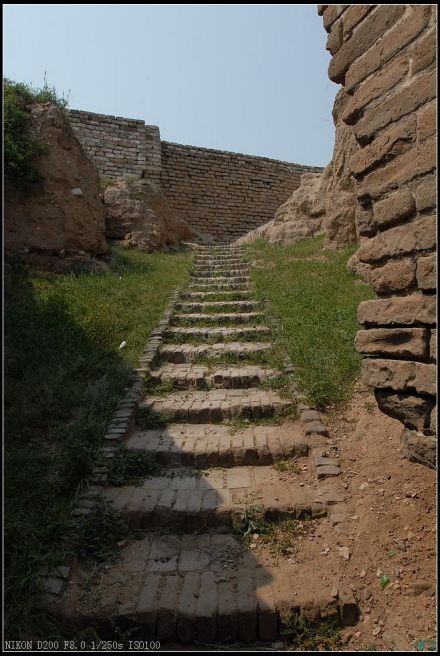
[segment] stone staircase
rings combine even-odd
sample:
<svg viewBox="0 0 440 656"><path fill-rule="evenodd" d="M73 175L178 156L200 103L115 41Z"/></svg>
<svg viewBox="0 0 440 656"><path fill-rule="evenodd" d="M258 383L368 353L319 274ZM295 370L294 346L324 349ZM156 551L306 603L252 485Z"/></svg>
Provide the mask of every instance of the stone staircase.
<svg viewBox="0 0 440 656"><path fill-rule="evenodd" d="M134 528L146 530L144 538L132 541L122 552L120 561L104 571L93 610L81 603L80 585L74 579L66 599L80 624L93 621L103 627L134 626L136 638L183 644L246 643L277 640L283 612L314 606L323 617L340 616L337 601L311 571L306 591L298 588L286 562L275 565L257 556L233 530L236 517L257 503L267 523L290 519L310 520L326 516L332 497L317 494L316 479L307 463L311 444L300 422L288 416L294 405L267 384L281 374L264 359L271 348L270 331L252 294L248 267L242 248L197 247L194 273L187 288L181 292L160 346L156 365L150 372L150 383L166 386L164 396L149 393L139 405L137 426L126 442L127 448L153 455L162 467L160 474L147 478L141 486L105 487L103 493ZM281 459L295 458L300 468L297 476L285 479L273 465ZM148 428L150 417L161 418L162 428Z"/></svg>

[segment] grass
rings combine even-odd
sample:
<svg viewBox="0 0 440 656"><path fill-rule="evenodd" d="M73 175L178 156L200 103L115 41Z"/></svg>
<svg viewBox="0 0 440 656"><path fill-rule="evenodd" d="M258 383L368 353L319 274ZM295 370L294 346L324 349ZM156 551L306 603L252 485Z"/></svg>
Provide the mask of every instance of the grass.
<svg viewBox="0 0 440 656"><path fill-rule="evenodd" d="M341 645L340 636L340 628L336 620L331 618L314 622L294 611L290 611L282 620L281 634L285 639L289 650L298 651L337 651Z"/></svg>
<svg viewBox="0 0 440 656"><path fill-rule="evenodd" d="M250 257L260 263L251 271L258 299L265 302L268 318L274 317L275 329L278 345L288 353L294 365L299 386L310 402L320 408L347 398L360 367L361 358L354 349L353 340L358 327L356 314L358 303L374 296L369 286L359 283L358 278L346 270L346 262L356 247L349 247L342 251L322 251L323 238L319 237L289 245L269 245L262 241L255 242L247 247Z"/></svg>
<svg viewBox="0 0 440 656"><path fill-rule="evenodd" d="M70 517L70 505L77 489L87 479L95 461L106 429L150 332L160 319L174 289L185 280L191 262L188 254L147 254L115 248L109 272L62 276L31 273L15 264L7 266L5 285L5 526L5 567L6 635L8 639L16 639L28 633L47 638L46 628L39 607L39 574L47 566L62 563L74 548L64 540ZM126 349L118 350L122 340L127 342Z"/></svg>
<svg viewBox="0 0 440 656"><path fill-rule="evenodd" d="M147 453L129 450L123 445L115 454L111 461L109 469L109 480L111 484L115 486L132 485L137 486L144 482L145 479L158 474L161 469L155 458Z"/></svg>
<svg viewBox="0 0 440 656"><path fill-rule="evenodd" d="M274 469L281 473L288 473L297 474L302 473L295 458L279 458L274 464Z"/></svg>

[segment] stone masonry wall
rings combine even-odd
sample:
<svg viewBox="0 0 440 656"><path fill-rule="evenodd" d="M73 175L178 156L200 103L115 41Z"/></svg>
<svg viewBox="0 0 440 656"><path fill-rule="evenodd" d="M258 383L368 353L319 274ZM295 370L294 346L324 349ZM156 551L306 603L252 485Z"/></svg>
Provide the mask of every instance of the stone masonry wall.
<svg viewBox="0 0 440 656"><path fill-rule="evenodd" d="M303 172L323 170L318 167L308 167L270 159L177 144L161 141L159 127L146 125L142 120L129 119L77 110L70 110L70 117L72 126L87 155L92 159L101 175L113 177L132 175L160 183L164 192L166 212L175 219L187 221L196 231L210 235L219 241L230 241L272 219L277 209L299 185L300 177Z"/></svg>
<svg viewBox="0 0 440 656"><path fill-rule="evenodd" d="M158 180L160 176L161 156L159 127L153 126L147 126L144 121L77 110L70 110L70 120L73 128L87 155L91 158L101 175L116 177L127 175L132 175Z"/></svg>
<svg viewBox="0 0 440 656"><path fill-rule="evenodd" d="M167 205L178 218L188 221L195 229L213 236L220 241L230 241L267 222L273 218L278 207L288 199L291 194L299 185L301 174L311 171L321 171L321 168L297 165L270 159L239 154L166 142L162 142L162 173L161 177Z"/></svg>
<svg viewBox="0 0 440 656"><path fill-rule="evenodd" d="M357 197L361 210L357 219L360 247L356 255L359 266L377 294L377 299L361 303L358 312L359 321L363 326L356 339L356 348L365 355L362 379L374 388L378 404L384 412L401 420L409 431L404 431L403 442L412 443L410 456L432 465L435 441L430 435L435 435L436 371L436 107L436 18L434 5L317 5L328 35L327 48L332 54L329 70L330 80L343 85L349 97L343 116L344 122L350 126L360 147L350 158L349 167L356 181ZM414 447L415 430L422 443Z"/></svg>

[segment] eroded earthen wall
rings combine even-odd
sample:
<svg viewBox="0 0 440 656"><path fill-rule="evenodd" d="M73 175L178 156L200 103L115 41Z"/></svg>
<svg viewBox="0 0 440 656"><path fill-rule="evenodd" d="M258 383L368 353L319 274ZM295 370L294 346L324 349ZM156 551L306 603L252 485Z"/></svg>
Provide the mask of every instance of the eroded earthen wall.
<svg viewBox="0 0 440 656"><path fill-rule="evenodd" d="M360 148L350 157L349 166L355 179L360 210L356 221L361 245L356 255L365 276L376 292L377 299L361 303L358 313L359 322L364 326L355 339L357 348L364 355L363 380L374 388L379 405L383 411L399 419L409 428L428 435L435 433L436 371L436 204L436 18L434 5L317 5L328 35L327 48L332 54L328 75L334 82L342 84L349 98L342 118L351 128Z"/></svg>

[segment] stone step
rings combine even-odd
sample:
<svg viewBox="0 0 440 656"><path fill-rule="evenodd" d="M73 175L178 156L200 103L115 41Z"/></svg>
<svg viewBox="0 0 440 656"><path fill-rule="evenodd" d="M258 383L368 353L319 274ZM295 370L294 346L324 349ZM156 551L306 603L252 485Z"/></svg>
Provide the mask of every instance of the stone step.
<svg viewBox="0 0 440 656"><path fill-rule="evenodd" d="M252 311L259 307L259 303L255 301L239 300L233 301L222 301L182 303L175 303L175 309L189 314L195 312L203 313L211 310L214 315L218 312L219 313L230 310L237 312L241 312Z"/></svg>
<svg viewBox="0 0 440 656"><path fill-rule="evenodd" d="M188 340L215 339L219 341L231 339L237 340L242 339L250 339L259 338L270 335L271 331L269 327L257 325L253 326L237 327L171 327L166 329L165 334L166 338L171 340L179 338L184 338Z"/></svg>
<svg viewBox="0 0 440 656"><path fill-rule="evenodd" d="M236 537L230 534L208 535L159 535L154 534L131 542L124 549L118 562L103 572L95 589L91 583L94 605L84 604L84 582L87 578L87 571L78 567L68 587L67 599L63 601L61 615L81 626L93 625L108 631L109 626L124 628L128 625L134 629L133 639L147 641L160 640L162 649L177 644L200 646L218 643L221 647L227 643L238 642L250 645L256 641L268 644L282 637L282 617L293 612L319 618L332 618L347 625L347 603L332 597L331 590L340 582L330 580L325 588L318 572L308 571L307 586L301 587L297 581L298 573L296 567L284 562L279 566L267 563L262 556L251 551Z"/></svg>
<svg viewBox="0 0 440 656"><path fill-rule="evenodd" d="M249 267L249 263L239 258L220 259L207 259L199 258L194 260L194 264L200 268L215 268L213 269L220 268L230 267L234 268Z"/></svg>
<svg viewBox="0 0 440 656"><path fill-rule="evenodd" d="M211 269L197 268L195 269L193 275L194 278L225 278L248 277L251 270L247 267L237 269L225 268L217 269L209 268Z"/></svg>
<svg viewBox="0 0 440 656"><path fill-rule="evenodd" d="M278 412L293 408L293 401L281 398L276 391L253 388L245 389L227 389L199 390L183 392L174 392L163 398L150 397L139 404L140 413L152 411L163 414L167 417L169 422L185 422L198 423L219 422L238 417L258 419L272 417Z"/></svg>
<svg viewBox="0 0 440 656"><path fill-rule="evenodd" d="M237 282L231 282L227 283L218 281L219 282L215 282L193 283L188 285L188 291L199 291L210 290L229 291L237 290L251 292L250 288L249 283Z"/></svg>
<svg viewBox="0 0 440 656"><path fill-rule="evenodd" d="M263 517L268 521L278 521L283 518L299 519L325 516L329 506L318 494L313 485L291 481L287 484L281 475L271 465L254 466L219 468L204 470L178 467L165 469L164 475L147 478L142 486L128 486L103 488L102 493L122 513L133 528L173 527L174 532L196 531L219 526L233 526L237 514L257 505L261 507Z"/></svg>
<svg viewBox="0 0 440 656"><path fill-rule="evenodd" d="M195 282L199 280L203 280L205 285L210 283L214 284L225 283L229 284L229 281L231 284L242 283L250 283L250 278L246 275L234 275L229 277L227 276L214 276L208 277L205 275L198 275L197 273L193 273L190 279Z"/></svg>
<svg viewBox="0 0 440 656"><path fill-rule="evenodd" d="M218 467L232 467L250 465L271 465L281 458L296 458L308 456L308 444L300 425L294 422L280 426L251 425L244 430L232 435L228 426L211 424L170 424L166 429L142 431L138 430L129 437L126 443L126 448L150 454L162 465L173 466L188 466L197 468Z"/></svg>
<svg viewBox="0 0 440 656"><path fill-rule="evenodd" d="M227 287L224 291L182 291L180 294L180 298L184 300L186 299L192 301L204 301L211 298L216 297L220 294L227 297L235 297L239 296L241 300L249 297L252 293L250 289L241 289L231 290Z"/></svg>
<svg viewBox="0 0 440 656"><path fill-rule="evenodd" d="M248 312L230 313L224 312L222 313L198 313L176 314L172 316L171 321L172 325L177 325L181 323L213 323L222 324L226 323L233 324L240 324L253 322L260 319L264 316L262 312Z"/></svg>
<svg viewBox="0 0 440 656"><path fill-rule="evenodd" d="M209 356L220 356L226 354L239 358L245 358L250 355L264 352L271 348L272 344L268 342L221 342L216 344L202 344L198 345L190 344L163 344L159 350L159 354L166 362L183 363L194 362L201 358Z"/></svg>
<svg viewBox="0 0 440 656"><path fill-rule="evenodd" d="M183 389L189 388L204 389L208 386L213 387L219 387L237 389L242 389L250 387L256 387L264 381L279 375L277 370L250 365L239 367L224 367L213 370L208 367L191 363L187 364L179 364L167 363L156 369L151 372L151 377L159 382L172 381L175 387Z"/></svg>

